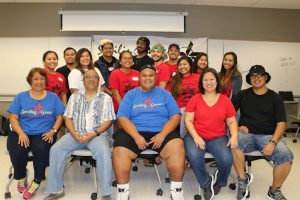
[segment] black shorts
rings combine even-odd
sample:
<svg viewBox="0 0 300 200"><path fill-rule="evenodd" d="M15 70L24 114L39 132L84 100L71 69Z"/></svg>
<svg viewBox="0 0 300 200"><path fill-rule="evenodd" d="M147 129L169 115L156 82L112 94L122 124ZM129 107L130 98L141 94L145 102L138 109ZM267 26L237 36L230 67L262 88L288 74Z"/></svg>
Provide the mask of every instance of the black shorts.
<svg viewBox="0 0 300 200"><path fill-rule="evenodd" d="M133 138L122 129L118 130L113 136L114 140L114 144L113 146L114 148L119 146L124 147L134 152L134 153L138 155L143 151L139 149ZM177 129L168 135L167 135L162 144L160 148L156 149L152 149L155 151L159 153L160 153L166 144L173 139L179 138L181 139L180 135ZM144 137L147 142L149 142L151 138L157 134L156 132L140 132L140 134ZM148 146L147 149L151 149L153 144L152 144Z"/></svg>

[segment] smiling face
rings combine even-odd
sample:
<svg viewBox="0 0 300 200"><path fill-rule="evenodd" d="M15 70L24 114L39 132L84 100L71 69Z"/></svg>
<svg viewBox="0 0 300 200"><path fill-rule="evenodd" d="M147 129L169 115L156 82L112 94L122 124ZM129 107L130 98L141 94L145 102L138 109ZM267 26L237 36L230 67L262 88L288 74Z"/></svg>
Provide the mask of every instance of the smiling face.
<svg viewBox="0 0 300 200"><path fill-rule="evenodd" d="M113 46L111 43L107 43L105 44L104 44L102 48L102 52L103 56L108 57L112 57L113 53L113 49L114 51Z"/></svg>
<svg viewBox="0 0 300 200"><path fill-rule="evenodd" d="M182 60L178 63L178 68L179 74L180 72L183 76L184 77L189 76L191 72L191 67L188 61L184 59Z"/></svg>
<svg viewBox="0 0 300 200"><path fill-rule="evenodd" d="M44 90L46 85L46 78L43 76L38 72L34 72L34 73L31 79L31 86L32 90L37 91L39 92Z"/></svg>
<svg viewBox="0 0 300 200"><path fill-rule="evenodd" d="M137 52L141 54L142 53L146 52L147 45L145 41L139 40L138 39L136 46L136 48Z"/></svg>
<svg viewBox="0 0 300 200"><path fill-rule="evenodd" d="M201 70L205 69L206 67L207 69L208 64L208 60L207 56L203 55L204 56L201 56L197 62L197 68Z"/></svg>
<svg viewBox="0 0 300 200"><path fill-rule="evenodd" d="M267 80L267 75L263 74L256 73L252 74L250 76L250 81L252 86L257 89L265 87Z"/></svg>
<svg viewBox="0 0 300 200"><path fill-rule="evenodd" d="M225 56L223 60L223 65L226 70L228 70L232 68L235 64L234 62L234 58L233 55L229 54Z"/></svg>
<svg viewBox="0 0 300 200"><path fill-rule="evenodd" d="M83 79L83 83L86 90L92 91L94 90L95 92L98 88L99 84L99 76L96 71L92 70L88 70L88 71L84 73Z"/></svg>
<svg viewBox="0 0 300 200"><path fill-rule="evenodd" d="M179 50L174 46L173 46L168 50L168 54L169 60L177 60L180 54Z"/></svg>
<svg viewBox="0 0 300 200"><path fill-rule="evenodd" d="M68 49L70 50L66 50L64 54L64 59L66 63L66 64L71 65L73 65L75 61L76 52L72 49Z"/></svg>
<svg viewBox="0 0 300 200"><path fill-rule="evenodd" d="M148 92L146 91L150 91L155 87L156 81L156 72L154 70L146 68L147 69L145 69L140 72L140 76L139 81L140 79L140 85L142 90Z"/></svg>
<svg viewBox="0 0 300 200"><path fill-rule="evenodd" d="M217 82L217 80L215 76L212 72L208 72L203 75L203 79L202 81L203 87L205 92L216 92Z"/></svg>
<svg viewBox="0 0 300 200"><path fill-rule="evenodd" d="M58 64L58 59L56 54L51 52L49 54L48 52L45 56L44 61L43 59L44 65L49 71L54 71Z"/></svg>
<svg viewBox="0 0 300 200"><path fill-rule="evenodd" d="M133 59L131 54L128 52L123 52L120 58L120 64L121 68L123 68L130 69L134 63L133 64Z"/></svg>
<svg viewBox="0 0 300 200"><path fill-rule="evenodd" d="M152 58L154 62L158 62L161 61L164 55L165 54L161 51L157 49L153 49L151 52L151 58Z"/></svg>
<svg viewBox="0 0 300 200"><path fill-rule="evenodd" d="M91 65L91 58L89 54L89 52L85 51L85 53L84 51L80 57L79 62L81 67L87 67Z"/></svg>

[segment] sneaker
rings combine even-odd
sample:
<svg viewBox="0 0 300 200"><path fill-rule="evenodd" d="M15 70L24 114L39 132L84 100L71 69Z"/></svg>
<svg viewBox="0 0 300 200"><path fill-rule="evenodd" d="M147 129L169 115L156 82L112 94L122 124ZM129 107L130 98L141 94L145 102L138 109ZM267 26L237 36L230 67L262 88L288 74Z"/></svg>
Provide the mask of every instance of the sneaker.
<svg viewBox="0 0 300 200"><path fill-rule="evenodd" d="M217 195L221 190L221 186L217 185L219 184L214 184L213 187L214 195Z"/></svg>
<svg viewBox="0 0 300 200"><path fill-rule="evenodd" d="M175 190L171 190L171 200L184 200L183 193L183 192L182 188L176 188Z"/></svg>
<svg viewBox="0 0 300 200"><path fill-rule="evenodd" d="M62 192L54 194L50 194L46 197L42 200L56 200L63 197L65 194L63 190Z"/></svg>
<svg viewBox="0 0 300 200"><path fill-rule="evenodd" d="M213 187L214 177L211 175L210 174L209 181L208 185L204 188L203 189L203 195L205 200L211 200L214 196L214 191Z"/></svg>
<svg viewBox="0 0 300 200"><path fill-rule="evenodd" d="M216 170L214 176L213 180L213 184L215 184L217 181L218 170Z"/></svg>
<svg viewBox="0 0 300 200"><path fill-rule="evenodd" d="M249 187L251 183L252 183L254 178L252 174L250 174L246 173L245 175L245 179L242 179L238 178L238 184L237 199L240 200L245 200L248 195L249 191Z"/></svg>
<svg viewBox="0 0 300 200"><path fill-rule="evenodd" d="M21 193L23 193L26 189L27 191L28 184L27 179L27 175L25 178L18 180L17 188L20 194Z"/></svg>
<svg viewBox="0 0 300 200"><path fill-rule="evenodd" d="M27 200L33 198L31 197L35 197L34 196L40 185L41 184L39 184L34 181L33 180L29 188L27 189L29 190L25 190L22 195L23 199Z"/></svg>
<svg viewBox="0 0 300 200"><path fill-rule="evenodd" d="M282 193L280 189L281 188L277 188L275 191L272 192L272 187L270 187L267 195L267 199L270 200L287 200Z"/></svg>
<svg viewBox="0 0 300 200"><path fill-rule="evenodd" d="M118 190L116 200L129 200L130 196L129 194L129 190L125 190L125 189L118 188Z"/></svg>

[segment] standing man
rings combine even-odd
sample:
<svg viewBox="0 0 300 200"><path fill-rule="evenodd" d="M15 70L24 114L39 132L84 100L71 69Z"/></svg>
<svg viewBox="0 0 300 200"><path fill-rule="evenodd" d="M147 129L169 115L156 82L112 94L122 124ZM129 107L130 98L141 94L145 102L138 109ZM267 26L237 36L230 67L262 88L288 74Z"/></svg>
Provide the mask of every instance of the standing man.
<svg viewBox="0 0 300 200"><path fill-rule="evenodd" d="M71 71L75 66L74 65L75 61L76 51L75 49L71 47L67 47L64 51L64 57L66 64L66 65L59 68L56 71L63 75L65 77L67 90L67 99L68 101L71 95L71 91L70 93L69 87L68 76Z"/></svg>
<svg viewBox="0 0 300 200"><path fill-rule="evenodd" d="M245 200L249 192L249 186L253 180L253 175L244 172L244 164L245 158L244 153L248 153L253 151L258 150L269 160L272 161L275 166L273 170L273 181L267 193L267 200L286 200L280 189L290 172L293 158L294 158L292 153L289 149L284 141L282 141L282 136L286 128L286 117L284 104L279 95L272 90L268 88L266 84L271 80L270 74L266 72L264 67L260 65L253 65L246 76L246 80L252 87L239 92L232 100L236 110L240 109L239 129L238 140L239 148L232 151L233 157L233 161L238 177L238 185L237 200Z"/></svg>
<svg viewBox="0 0 300 200"><path fill-rule="evenodd" d="M182 181L184 173L185 152L182 139L180 137L179 133L176 129L180 122L180 111L174 99L169 92L161 88L155 86L156 80L156 70L153 66L148 65L141 67L140 78L140 87L130 90L126 95L122 101L118 113L118 122L122 128L114 134L113 165L117 183L117 200L129 200L129 180L132 162L143 150L150 148L158 152L161 157L166 161L167 168L170 175L171 181L170 187L172 200L184 200L182 188Z"/></svg>
<svg viewBox="0 0 300 200"><path fill-rule="evenodd" d="M176 72L177 62L180 55L180 48L178 44L174 43L173 43L169 45L168 50L168 61L165 62L165 63L168 67L169 68L171 77L175 75Z"/></svg>
<svg viewBox="0 0 300 200"><path fill-rule="evenodd" d="M133 60L134 64L132 68L138 71L140 71L140 68L145 65L153 65L153 60L148 56L148 52L150 49L150 40L146 37L139 37L136 43L136 47L137 55L135 56L133 56Z"/></svg>
<svg viewBox="0 0 300 200"><path fill-rule="evenodd" d="M105 87L103 88L104 92L105 92L111 96L112 96L112 92L109 88L109 77L112 71L118 68L119 66L119 61L113 55L114 50L113 41L109 39L103 39L101 40L98 48L102 54L96 62L95 60L94 66L99 69L105 82Z"/></svg>
<svg viewBox="0 0 300 200"><path fill-rule="evenodd" d="M169 81L171 77L169 68L168 67L165 62L163 62L166 58L166 50L162 44L158 43L153 46L150 51L151 56L154 62L153 66L155 67L157 73L156 86L158 86L164 89L166 89L168 82Z"/></svg>
<svg viewBox="0 0 300 200"><path fill-rule="evenodd" d="M96 161L97 167L97 174L99 189L101 193L101 200L111 200L112 188L111 190L112 178L112 167L111 152L107 135L107 132L115 118L112 101L109 95L98 90L99 84L99 74L93 69L89 69L83 76L83 82L85 90L75 93L71 96L64 114L65 119L65 123L69 133L62 137L59 141L55 143L50 152L50 167L46 192L50 194L43 200L55 200L64 196L63 176L65 167L65 159L73 150L87 148L92 151L93 157Z"/></svg>

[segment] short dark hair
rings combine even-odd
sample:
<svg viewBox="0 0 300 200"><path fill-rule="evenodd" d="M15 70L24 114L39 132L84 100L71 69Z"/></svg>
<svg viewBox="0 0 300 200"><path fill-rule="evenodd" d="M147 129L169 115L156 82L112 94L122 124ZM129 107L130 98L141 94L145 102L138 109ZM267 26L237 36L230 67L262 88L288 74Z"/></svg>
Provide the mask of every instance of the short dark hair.
<svg viewBox="0 0 300 200"><path fill-rule="evenodd" d="M206 73L212 73L216 79L217 84L216 88L216 92L219 93L220 93L220 81L217 71L215 69L211 68L207 67L209 68L204 69L201 74L198 85L199 90L201 94L205 94L205 90L203 86L203 78Z"/></svg>
<svg viewBox="0 0 300 200"><path fill-rule="evenodd" d="M26 78L26 79L30 86L32 83L32 79L33 75L37 72L38 73L45 78L46 86L48 82L48 78L46 73L42 68L38 67L35 67L31 69L28 74Z"/></svg>
<svg viewBox="0 0 300 200"><path fill-rule="evenodd" d="M141 36L143 37L139 37L136 42L136 44L140 41L147 43L146 44L146 51L148 52L150 49L150 41L147 37Z"/></svg>
<svg viewBox="0 0 300 200"><path fill-rule="evenodd" d="M120 62L122 58L124 53L126 53L126 52L130 54L131 56L132 57L133 57L132 53L128 50L126 50L122 51L119 55L119 60Z"/></svg>
<svg viewBox="0 0 300 200"><path fill-rule="evenodd" d="M77 51L73 48L71 47L67 47L63 52L64 57L66 52L66 51L71 50L73 50L75 53L76 55Z"/></svg>

